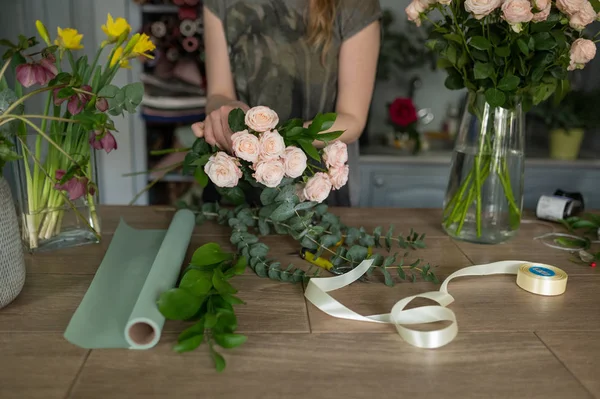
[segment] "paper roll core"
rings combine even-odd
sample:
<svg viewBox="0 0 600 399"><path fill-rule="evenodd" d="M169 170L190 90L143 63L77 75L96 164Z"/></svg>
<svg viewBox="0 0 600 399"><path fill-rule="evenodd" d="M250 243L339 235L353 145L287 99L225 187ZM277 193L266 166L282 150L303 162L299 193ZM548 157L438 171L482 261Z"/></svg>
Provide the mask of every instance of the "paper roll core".
<svg viewBox="0 0 600 399"><path fill-rule="evenodd" d="M128 331L128 336L130 341L138 345L147 345L151 344L154 340L156 336L156 332L154 328L150 324L143 322L138 322L131 325Z"/></svg>

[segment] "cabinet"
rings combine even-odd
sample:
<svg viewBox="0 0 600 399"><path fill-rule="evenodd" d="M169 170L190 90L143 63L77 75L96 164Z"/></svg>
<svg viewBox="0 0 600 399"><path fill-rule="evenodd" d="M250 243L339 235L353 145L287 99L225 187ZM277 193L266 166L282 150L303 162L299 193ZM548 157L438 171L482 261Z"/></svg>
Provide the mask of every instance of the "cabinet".
<svg viewBox="0 0 600 399"><path fill-rule="evenodd" d="M373 155L360 156L361 186L360 207L438 208L442 206L450 167L450 152L432 155L407 156ZM583 194L587 209L600 209L600 160L558 161L547 159L527 159L525 163L524 208L534 210L541 195L550 195L558 189L570 192L579 192Z"/></svg>

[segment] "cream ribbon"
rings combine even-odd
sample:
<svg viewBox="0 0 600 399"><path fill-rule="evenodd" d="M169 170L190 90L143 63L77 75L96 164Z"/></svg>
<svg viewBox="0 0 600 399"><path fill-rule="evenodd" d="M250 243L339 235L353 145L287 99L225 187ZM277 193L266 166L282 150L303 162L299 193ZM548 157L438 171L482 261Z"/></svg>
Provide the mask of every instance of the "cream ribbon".
<svg viewBox="0 0 600 399"><path fill-rule="evenodd" d="M504 261L481 265L466 267L453 273L443 282L439 291L433 291L404 298L396 303L389 314L363 316L353 311L331 297L328 293L347 286L354 282L366 273L372 264L374 260L365 260L354 269L343 275L326 278L311 278L305 292L305 298L322 311L331 316L344 319L369 322L394 324L399 334L407 343L420 348L439 348L451 342L458 334L457 320L454 312L446 307L455 300L448 292L448 284L453 278L468 276L478 276L500 274L510 274L517 275L521 266L532 263L521 261ZM428 331L418 331L406 326L418 324L438 322L449 321L450 325L436 330ZM424 306L405 310L404 308L415 298L425 298L436 302L440 305ZM564 275L564 283L566 287L566 274L561 271ZM542 265L546 267L550 267L556 270L561 270L550 266Z"/></svg>

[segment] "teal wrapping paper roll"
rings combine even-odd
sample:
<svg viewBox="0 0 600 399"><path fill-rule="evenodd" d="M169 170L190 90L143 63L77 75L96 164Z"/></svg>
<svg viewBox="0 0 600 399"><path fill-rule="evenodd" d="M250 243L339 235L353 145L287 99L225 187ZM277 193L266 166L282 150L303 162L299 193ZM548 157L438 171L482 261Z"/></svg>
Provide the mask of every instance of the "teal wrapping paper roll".
<svg viewBox="0 0 600 399"><path fill-rule="evenodd" d="M178 210L174 216L168 230L141 230L133 229L121 220L104 257L89 288L65 330L64 337L73 344L88 349L111 348L150 349L159 342L165 319L159 311L156 302L161 293L175 286L190 242L195 223L195 215L190 210Z"/></svg>

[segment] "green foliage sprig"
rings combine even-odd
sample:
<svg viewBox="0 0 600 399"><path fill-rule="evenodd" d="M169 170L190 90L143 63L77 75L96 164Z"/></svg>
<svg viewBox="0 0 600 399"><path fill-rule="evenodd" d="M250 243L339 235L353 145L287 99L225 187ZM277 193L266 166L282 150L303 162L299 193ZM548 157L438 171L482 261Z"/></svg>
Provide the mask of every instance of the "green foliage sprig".
<svg viewBox="0 0 600 399"><path fill-rule="evenodd" d="M217 243L207 243L196 250L177 287L162 293L157 304L161 313L169 320L192 320L196 323L184 330L178 337L178 343L174 346L174 350L181 353L194 350L204 342L208 344L210 354L218 372L223 371L226 365L226 361L220 353L215 350L216 345L226 349L231 349L241 345L247 340L246 336L234 333L237 328L237 318L234 312L233 305L243 304L243 300L233 295L238 292L229 282L234 276L243 274L245 270L247 261L245 257L236 257L231 253L224 252Z"/></svg>

